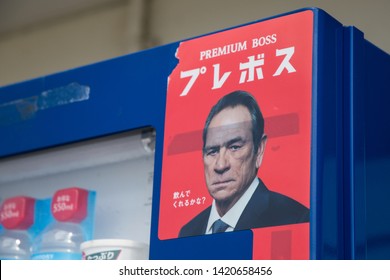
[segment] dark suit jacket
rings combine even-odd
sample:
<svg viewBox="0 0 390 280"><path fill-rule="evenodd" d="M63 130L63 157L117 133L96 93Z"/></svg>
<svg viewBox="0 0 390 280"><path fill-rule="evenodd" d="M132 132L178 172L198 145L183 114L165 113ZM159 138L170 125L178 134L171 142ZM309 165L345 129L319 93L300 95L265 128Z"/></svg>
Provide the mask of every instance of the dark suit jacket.
<svg viewBox="0 0 390 280"><path fill-rule="evenodd" d="M282 194L268 190L264 184L260 179L260 182L240 217L234 230L239 230L256 228L309 222L309 209L298 202ZM179 237L199 235L205 234L211 206L209 206L180 229Z"/></svg>

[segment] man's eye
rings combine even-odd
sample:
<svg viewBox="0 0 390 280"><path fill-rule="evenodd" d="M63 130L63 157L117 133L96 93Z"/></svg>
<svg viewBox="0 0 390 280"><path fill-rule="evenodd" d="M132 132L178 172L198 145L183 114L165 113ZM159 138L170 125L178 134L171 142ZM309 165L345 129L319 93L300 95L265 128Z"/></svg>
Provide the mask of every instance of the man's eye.
<svg viewBox="0 0 390 280"><path fill-rule="evenodd" d="M232 145L231 147L230 145L230 150L235 151L240 149L242 147L239 145Z"/></svg>
<svg viewBox="0 0 390 280"><path fill-rule="evenodd" d="M218 150L216 149L210 149L212 150L208 150L206 154L206 155L211 156L213 156L217 154Z"/></svg>

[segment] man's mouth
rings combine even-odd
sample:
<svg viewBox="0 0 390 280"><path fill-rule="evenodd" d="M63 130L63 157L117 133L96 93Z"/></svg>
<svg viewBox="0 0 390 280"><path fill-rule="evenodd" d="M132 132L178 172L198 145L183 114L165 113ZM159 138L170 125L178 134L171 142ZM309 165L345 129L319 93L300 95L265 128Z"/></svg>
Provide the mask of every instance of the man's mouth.
<svg viewBox="0 0 390 280"><path fill-rule="evenodd" d="M220 180L213 182L213 185L217 187L221 186L221 187L230 183L234 181L233 179L227 179L223 180Z"/></svg>

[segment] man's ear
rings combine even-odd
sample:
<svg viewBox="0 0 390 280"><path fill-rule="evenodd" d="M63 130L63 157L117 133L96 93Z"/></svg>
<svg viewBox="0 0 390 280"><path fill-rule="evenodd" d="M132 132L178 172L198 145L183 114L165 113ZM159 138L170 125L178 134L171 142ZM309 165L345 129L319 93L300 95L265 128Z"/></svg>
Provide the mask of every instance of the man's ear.
<svg viewBox="0 0 390 280"><path fill-rule="evenodd" d="M260 168L263 158L265 150L267 139L267 137L264 133L260 142L260 144L257 151L256 158L256 167L257 169Z"/></svg>

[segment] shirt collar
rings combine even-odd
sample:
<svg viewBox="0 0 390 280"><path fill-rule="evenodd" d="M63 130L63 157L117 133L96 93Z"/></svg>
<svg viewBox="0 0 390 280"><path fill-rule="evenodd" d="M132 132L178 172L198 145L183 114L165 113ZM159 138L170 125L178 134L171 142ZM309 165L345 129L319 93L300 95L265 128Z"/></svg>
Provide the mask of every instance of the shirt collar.
<svg viewBox="0 0 390 280"><path fill-rule="evenodd" d="M212 204L209 218L206 230L206 234L212 233L212 226L216 220L220 219L224 222L229 225L226 232L233 231L241 215L249 201L256 189L259 183L259 179L256 177L253 181L249 187L241 197L229 211L222 217L220 217L216 209L215 200L213 200Z"/></svg>

